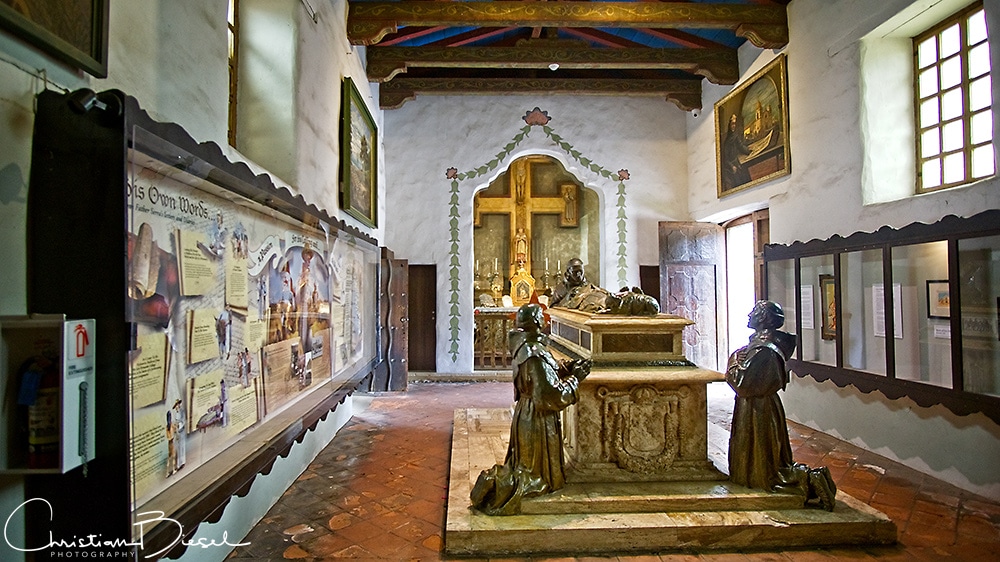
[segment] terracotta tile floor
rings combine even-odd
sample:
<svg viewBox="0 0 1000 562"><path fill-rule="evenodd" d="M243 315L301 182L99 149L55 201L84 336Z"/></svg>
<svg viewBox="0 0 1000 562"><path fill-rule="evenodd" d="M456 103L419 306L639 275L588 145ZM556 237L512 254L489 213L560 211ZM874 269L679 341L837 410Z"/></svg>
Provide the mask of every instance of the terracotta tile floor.
<svg viewBox="0 0 1000 562"><path fill-rule="evenodd" d="M358 397L358 404L371 403L352 418L244 540L252 544L236 549L229 557L235 560L441 560L454 409L469 407L509 407L512 397L510 382L441 383L412 381L407 392ZM969 493L820 432L790 422L790 435L796 461L829 467L840 489L888 514L899 527L899 544L889 547L841 548L771 552L743 552L566 558L536 558L531 560L713 561L717 562L778 561L878 560L919 561L960 560L983 562L1000 559L1000 504ZM710 399L710 422L727 427L730 402Z"/></svg>

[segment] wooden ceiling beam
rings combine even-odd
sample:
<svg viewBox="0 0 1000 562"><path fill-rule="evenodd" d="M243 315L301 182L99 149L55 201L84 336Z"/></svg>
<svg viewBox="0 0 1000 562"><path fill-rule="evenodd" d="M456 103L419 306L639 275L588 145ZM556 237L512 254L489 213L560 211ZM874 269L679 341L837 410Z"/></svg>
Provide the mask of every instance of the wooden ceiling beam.
<svg viewBox="0 0 1000 562"><path fill-rule="evenodd" d="M372 45L378 43L386 34L394 32L401 26L433 26L456 27L477 26L500 27L601 27L689 29L731 29L760 48L780 48L787 44L788 36L786 10L784 6L766 5L666 2L584 2L575 0L555 2L528 2L505 0L486 2L428 2L413 0L403 0L398 2L350 2L347 25L348 38L352 45Z"/></svg>
<svg viewBox="0 0 1000 562"><path fill-rule="evenodd" d="M456 35L440 41L430 44L434 46L459 47L490 38L518 29L514 27L505 27L501 28L480 28ZM381 48L384 43L379 43L376 48Z"/></svg>
<svg viewBox="0 0 1000 562"><path fill-rule="evenodd" d="M405 31L394 35L393 37L386 39L379 44L382 46L391 46L441 31L448 29L448 27L442 26L437 26L433 27L423 27L408 29Z"/></svg>
<svg viewBox="0 0 1000 562"><path fill-rule="evenodd" d="M421 94L456 95L553 94L598 95L661 96L674 103L685 112L701 108L701 81L677 79L650 79L628 80L611 79L533 78L415 78L401 77L383 84L379 89L381 109L394 109Z"/></svg>
<svg viewBox="0 0 1000 562"><path fill-rule="evenodd" d="M700 48L715 48L726 47L722 44L684 31L646 28L640 30L641 32L675 44L681 47Z"/></svg>
<svg viewBox="0 0 1000 562"><path fill-rule="evenodd" d="M594 29L572 28L563 28L561 31L565 34L607 47L614 48L641 47L644 46L625 38L598 30Z"/></svg>
<svg viewBox="0 0 1000 562"><path fill-rule="evenodd" d="M646 47L635 47L627 49L609 49L539 45L529 45L513 47L374 47L367 49L367 71L369 81L385 83L408 68L479 68L502 69L543 69L556 62L563 69L636 69L681 70L704 76L716 84L735 84L739 77L738 57L736 49L661 49Z"/></svg>

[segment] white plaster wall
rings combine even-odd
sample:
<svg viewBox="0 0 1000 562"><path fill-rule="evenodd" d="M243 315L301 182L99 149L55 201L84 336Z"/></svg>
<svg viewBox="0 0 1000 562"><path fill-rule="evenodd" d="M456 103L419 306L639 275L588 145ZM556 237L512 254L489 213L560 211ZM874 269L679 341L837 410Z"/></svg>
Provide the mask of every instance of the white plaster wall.
<svg viewBox="0 0 1000 562"><path fill-rule="evenodd" d="M482 188L503 171L513 159L528 154L546 154L556 158L585 185L598 193L602 209L602 280L591 280L607 287L617 288L617 179L608 180L584 168L550 140L537 125L510 156L488 174L460 182L459 234L460 288L459 352L456 362L451 358L448 321L450 308L449 249L450 182L445 171L454 166L460 173L473 170L495 158L526 123L521 118L536 106L550 115L549 127L585 157L615 174L621 169L627 169L631 178L625 181L627 204L628 283L638 286L638 264L658 265L657 221L686 219L687 157L685 148L684 113L663 99L574 96L511 96L419 96L398 109L385 112L385 148L391 157L386 166L387 199L386 218L386 245L411 264L437 264L437 369L443 373L459 373L472 371L473 320L472 315L472 198L475 191ZM563 263L575 256L562 256Z"/></svg>
<svg viewBox="0 0 1000 562"><path fill-rule="evenodd" d="M924 408L907 398L891 400L877 391L865 395L850 385L841 389L829 381L820 383L811 378L793 377L782 398L789 418L911 467L962 488L995 500L1000 498L1000 427L981 414L958 416L941 406Z"/></svg>
<svg viewBox="0 0 1000 562"><path fill-rule="evenodd" d="M898 228L914 222L934 222L947 215L969 216L987 209L1000 208L1000 182L995 178L957 189L866 205L863 195L866 167L873 163L863 144L865 138L878 143L880 131L865 128L877 126L879 119L864 114L883 110L877 92L862 87L862 39L904 10L920 11L936 7L947 15L966 0L886 0L878 3L864 0L797 0L788 5L790 40L786 49L788 68L791 174L722 199L716 196L714 104L733 88L705 83L703 116L687 118L689 166L689 208L693 220L722 221L761 207L770 207L770 242L782 244L876 230L885 225ZM871 449L934 476L993 498L1000 498L1000 427L983 416L957 417L941 408L922 408L909 401L891 401L879 394L863 395L852 388L831 390L808 379L794 378L784 399L788 417ZM763 51L748 44L740 49L741 74L746 79L777 55L776 51ZM995 33L992 42L994 100L1000 83L1000 36ZM990 31L1000 29L1000 0L985 0ZM871 105L861 110L864 96ZM892 158L884 152L874 158ZM882 81L894 76L883 72ZM898 158L912 160L911 153Z"/></svg>

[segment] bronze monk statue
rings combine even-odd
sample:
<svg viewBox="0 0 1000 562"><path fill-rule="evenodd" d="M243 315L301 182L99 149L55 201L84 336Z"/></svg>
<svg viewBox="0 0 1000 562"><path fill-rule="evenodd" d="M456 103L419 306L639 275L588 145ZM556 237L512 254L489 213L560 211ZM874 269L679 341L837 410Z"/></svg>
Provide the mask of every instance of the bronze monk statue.
<svg viewBox="0 0 1000 562"><path fill-rule="evenodd" d="M559 418L561 410L576 402L578 385L590 373L591 361L581 359L559 363L547 348L548 337L541 331L544 326L543 309L537 304L529 303L520 307L516 316L517 330L510 332L510 341L513 358L513 378L516 402L511 426L509 445L504 464L495 466L481 473L471 493L472 506L489 515L509 515L519 513L522 498L540 495L560 489L565 485L564 464L562 453L563 437Z"/></svg>
<svg viewBox="0 0 1000 562"><path fill-rule="evenodd" d="M587 282L582 260L575 258L569 261L562 281L553 290L550 300L550 306L574 309L584 312L638 316L639 315L654 316L659 313L659 305L655 299L644 294L637 286L630 290L625 286L617 294Z"/></svg>
<svg viewBox="0 0 1000 562"><path fill-rule="evenodd" d="M730 481L743 486L771 491L782 491L802 495L805 502L816 499L824 509L834 511L836 487L826 467L812 468L800 463L793 462L784 410L777 392L784 389L788 381L786 362L796 347L796 336L778 329L784 324L784 315L780 305L769 301L758 301L749 316L748 327L755 330L748 344L735 352L729 358L726 375L727 381L736 393L729 448Z"/></svg>

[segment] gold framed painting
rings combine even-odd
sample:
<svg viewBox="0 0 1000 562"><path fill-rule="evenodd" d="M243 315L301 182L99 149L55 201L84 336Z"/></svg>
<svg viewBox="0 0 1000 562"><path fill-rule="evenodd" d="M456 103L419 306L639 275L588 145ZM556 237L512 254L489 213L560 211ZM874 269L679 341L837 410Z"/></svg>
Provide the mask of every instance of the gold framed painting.
<svg viewBox="0 0 1000 562"><path fill-rule="evenodd" d="M87 72L98 78L107 77L108 43L108 17L109 1L102 0L0 0L0 27L8 30L56 59Z"/></svg>
<svg viewBox="0 0 1000 562"><path fill-rule="evenodd" d="M786 56L782 54L733 90L714 105L716 141L718 198L723 197L790 173L790 154L788 138L788 106Z"/></svg>
<svg viewBox="0 0 1000 562"><path fill-rule="evenodd" d="M836 339L837 329L837 314L835 297L836 285L834 276L822 274L819 277L821 303L821 307L820 311L822 320L821 329L821 337L825 340L832 340Z"/></svg>
<svg viewBox="0 0 1000 562"><path fill-rule="evenodd" d="M342 89L341 124L341 168L340 203L343 210L366 225L374 228L377 223L377 150L378 138L376 124L350 77L344 77Z"/></svg>

